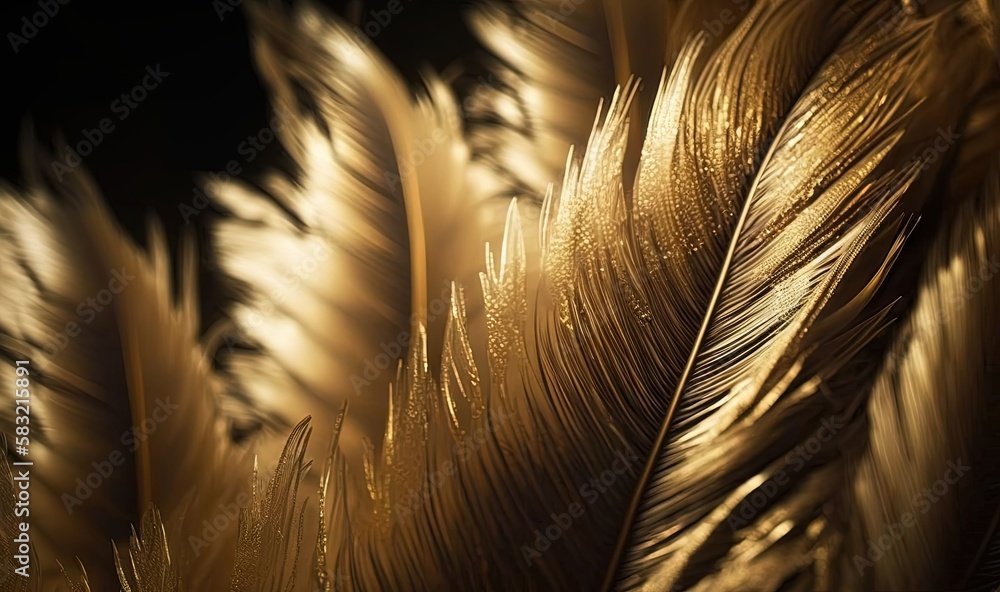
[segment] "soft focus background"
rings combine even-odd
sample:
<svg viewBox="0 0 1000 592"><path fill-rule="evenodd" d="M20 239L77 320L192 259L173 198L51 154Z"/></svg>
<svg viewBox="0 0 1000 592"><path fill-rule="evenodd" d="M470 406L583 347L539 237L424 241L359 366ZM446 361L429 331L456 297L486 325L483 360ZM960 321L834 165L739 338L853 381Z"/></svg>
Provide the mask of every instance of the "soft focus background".
<svg viewBox="0 0 1000 592"><path fill-rule="evenodd" d="M244 0L180 0L168 3L50 0L59 10L23 44L11 35L22 36L23 20L42 10L38 1L11 0L0 3L0 29L4 36L0 59L4 82L0 176L7 183L23 184L19 150L28 121L41 142L49 146L58 133L74 146L107 116L116 126L83 161L122 224L141 242L149 215L154 213L166 229L172 245L186 232L196 233L200 244L210 248L204 226L213 214L211 206L186 222L179 206L192 202L200 173L221 172L234 159L242 170L237 177L252 182L267 166L285 166L287 157L277 141L267 145L249 162L246 138L267 127L272 116L265 92L253 67ZM317 2L357 26L378 32L370 39L414 85L419 83L421 71L475 72L482 57L463 20L470 0L398 0L403 8L383 27L371 13L386 10L389 0L325 0ZM170 75L127 114L113 103L142 80L147 66L157 66ZM212 270L205 270L203 303L206 321L218 313L220 293L211 283Z"/></svg>

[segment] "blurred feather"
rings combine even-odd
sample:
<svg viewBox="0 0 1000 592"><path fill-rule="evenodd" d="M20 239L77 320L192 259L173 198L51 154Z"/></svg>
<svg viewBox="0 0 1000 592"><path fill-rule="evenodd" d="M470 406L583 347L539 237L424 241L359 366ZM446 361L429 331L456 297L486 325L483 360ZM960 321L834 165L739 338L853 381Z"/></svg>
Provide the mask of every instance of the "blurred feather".
<svg viewBox="0 0 1000 592"><path fill-rule="evenodd" d="M956 562L955 536L978 492L971 482L985 478L978 448L992 430L984 424L986 356L1000 327L997 323L998 290L993 278L1000 269L1000 171L996 168L978 200L964 202L949 230L945 228L926 260L923 282L910 317L895 340L874 383L867 407L869 441L864 453L852 469L848 494L854 515L851 527L854 538L845 556L844 573L863 572L867 588L894 590L941 590L949 584L949 566ZM904 524L901 536L890 529ZM888 546L879 538L892 537ZM936 486L944 484L944 493Z"/></svg>
<svg viewBox="0 0 1000 592"><path fill-rule="evenodd" d="M41 561L37 568L50 587L62 580L57 560L78 557L88 569L90 585L105 590L114 580L111 541L124 542L148 503L157 503L172 526L171 535L178 556L186 556L189 534L200 532L201 522L215 513L218 502L229 497L248 466L230 443L215 408L219 385L195 340L198 327L194 251L183 252L179 305L174 305L166 244L158 227L150 227L150 252L137 248L110 219L89 181L81 170L65 182L66 199L58 199L39 177L24 197L8 189L0 199L3 215L2 271L7 285L18 289L3 291L4 310L22 310L3 319L0 336L6 360L1 375L13 385L13 359L30 359L32 494L32 539ZM190 582L209 584L215 573L205 564L187 573ZM13 406L0 411L5 433L14 434ZM226 555L226 543L211 546L205 559Z"/></svg>
<svg viewBox="0 0 1000 592"><path fill-rule="evenodd" d="M350 30L306 3L291 15L280 9L254 9L255 45L263 75L274 91L275 107L284 121L280 135L300 168L292 178L275 172L263 184L274 198L237 183L209 187L221 205L233 213L215 228L223 271L248 294L233 310L239 333L258 351L222 354L238 390L250 395L260 415L282 418L285 426L312 412L318 432L329 435L338 409L350 399L353 413L345 420L343 450L358 471L362 454L360 433L378 439L384 422L387 390L420 322L432 336L432 352L439 351L452 279L468 284L476 283L483 243L501 236L506 200L471 199L463 175L468 157L455 100L437 78L428 74L425 91L414 98L388 63L352 38ZM271 432L265 450L276 456L285 437ZM469 311L473 321L482 324L480 304ZM316 442L309 456L321 457L322 442ZM309 101L300 100L297 89L304 89Z"/></svg>
<svg viewBox="0 0 1000 592"><path fill-rule="evenodd" d="M475 155L469 174L476 189L491 194L514 195L541 203L547 185L560 179L566 152L571 145L582 146L587 142L594 105L616 84L624 85L634 74L652 84L666 63L668 68L684 42L705 26L701 15L716 14L734 3L728 0L647 2L641 1L519 0L511 4L488 3L471 10L468 22L497 61L491 64L490 79L474 85L466 98L469 141ZM651 91L635 103L633 133L638 141L641 126L647 116L653 95ZM739 3L740 10L733 10L734 18L717 33L721 38L752 2ZM625 181L630 184L635 161L633 166Z"/></svg>
<svg viewBox="0 0 1000 592"><path fill-rule="evenodd" d="M249 504L239 510L239 531L236 540L230 588L233 592L294 590L302 543L304 501L301 505L297 498L301 477L310 467L304 456L310 435L309 418L305 418L293 429L276 467L265 487L255 464L252 477L252 489ZM129 548L130 563L123 565L116 549L115 562L121 587L126 592L134 590L146 592L173 592L184 589L183 580L170 556L169 544L159 512L153 506L143 515L141 533L132 532ZM208 589L209 584L195 580L193 589ZM205 562L219 569L218 558Z"/></svg>

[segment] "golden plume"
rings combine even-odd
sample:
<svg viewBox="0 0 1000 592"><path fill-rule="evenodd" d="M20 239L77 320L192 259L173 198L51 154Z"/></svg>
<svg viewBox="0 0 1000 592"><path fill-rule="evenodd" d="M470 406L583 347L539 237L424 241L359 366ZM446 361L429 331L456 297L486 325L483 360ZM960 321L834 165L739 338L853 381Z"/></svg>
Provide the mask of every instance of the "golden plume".
<svg viewBox="0 0 1000 592"><path fill-rule="evenodd" d="M469 22L490 52L495 81L460 92L433 73L413 92L378 52L359 44L348 26L314 6L249 5L258 65L284 123L280 134L297 170L267 174L257 185L233 181L206 187L226 215L213 226L213 257L238 294L224 323L200 335L194 247L183 241L177 282L162 233L154 224L146 248L123 235L86 179L60 187L42 175L0 195L1 350L5 385L27 377L32 389L32 579L14 577L19 423L12 409L0 411L9 462L0 463L1 590L295 590L567 589L730 590L988 589L998 585L1000 482L996 469L998 405L988 369L997 365L1000 180L996 1L892 2L877 0L639 1L525 0L474 9ZM77 303L103 291L114 293L110 307L54 352L40 337L65 328ZM236 442L232 426L248 422L257 428ZM94 467L102 483L76 482ZM134 448L112 455L130 433Z"/></svg>

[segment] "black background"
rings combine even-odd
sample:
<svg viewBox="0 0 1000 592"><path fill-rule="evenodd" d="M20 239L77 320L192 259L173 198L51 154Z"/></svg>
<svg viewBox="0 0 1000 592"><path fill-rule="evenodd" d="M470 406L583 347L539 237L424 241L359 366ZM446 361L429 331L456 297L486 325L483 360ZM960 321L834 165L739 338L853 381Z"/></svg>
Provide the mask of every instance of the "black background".
<svg viewBox="0 0 1000 592"><path fill-rule="evenodd" d="M122 3L93 0L70 0L24 44L12 49L9 33L22 34L23 20L41 11L38 1L5 1L0 9L0 29L5 37L0 52L4 83L3 140L0 177L18 186L25 183L19 157L29 121L37 141L50 149L58 133L72 146L84 139L83 130L96 128L108 116L116 126L83 161L123 226L142 242L150 213L158 216L173 244L185 224L178 205L190 202L201 173L223 170L229 160L238 159L243 168L240 178L253 179L263 168L280 163L286 156L278 143L269 144L252 163L246 163L237 148L248 136L267 126L271 116L268 100L252 61L248 24L242 4L220 17L216 8L227 0L185 0L169 3ZM423 67L441 70L470 63L479 46L470 35L465 19L470 2L431 0L401 0L404 9L371 40L414 83ZM112 109L112 102L141 82L147 66L158 65L170 75L122 120ZM371 11L385 9L389 0L320 1L330 11L361 27L372 19Z"/></svg>

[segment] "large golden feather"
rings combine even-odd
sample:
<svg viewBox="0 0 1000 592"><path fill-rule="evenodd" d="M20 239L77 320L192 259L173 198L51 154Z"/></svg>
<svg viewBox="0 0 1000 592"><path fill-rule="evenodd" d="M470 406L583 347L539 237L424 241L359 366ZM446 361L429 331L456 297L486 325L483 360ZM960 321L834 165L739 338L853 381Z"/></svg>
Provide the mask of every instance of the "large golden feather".
<svg viewBox="0 0 1000 592"><path fill-rule="evenodd" d="M182 250L179 296L171 288L172 267L159 231L144 250L122 235L85 181L60 197L45 178L0 196L0 272L8 285L31 286L30 299L0 290L3 378L12 384L16 359L30 359L37 396L38 512L35 549L46 589L207 590L463 589L823 590L910 589L997 585L997 531L996 410L986 365L996 358L1000 215L995 2L899 3L870 0L760 0L756 2L525 2L477 8L470 22L492 54L493 82L473 89L463 121L454 89L431 73L414 93L372 48L359 45L347 26L314 6L251 6L255 52L297 170L268 174L258 186L234 182L207 187L227 215L212 228L223 279L239 289L227 322L199 337L192 250ZM163 421L79 511L65 517L64 494L168 396L182 420ZM135 270L134 284L62 351L46 351L41 339L64 326L76 303L99 291L117 269ZM0 463L1 525L13 529L11 467ZM237 444L228 428L249 421L258 427ZM16 419L5 409L0 416L9 440Z"/></svg>

